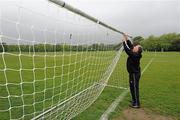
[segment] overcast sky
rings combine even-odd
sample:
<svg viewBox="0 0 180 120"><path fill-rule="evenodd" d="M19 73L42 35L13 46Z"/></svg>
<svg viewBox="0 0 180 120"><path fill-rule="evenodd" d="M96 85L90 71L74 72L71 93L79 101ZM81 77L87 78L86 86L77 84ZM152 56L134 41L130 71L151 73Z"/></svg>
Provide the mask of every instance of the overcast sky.
<svg viewBox="0 0 180 120"><path fill-rule="evenodd" d="M157 35L173 32L180 33L180 0L64 0L68 3L90 14L91 15L96 17L105 22L117 28L122 31L126 31L134 36L138 35L147 36L152 35L150 34Z"/></svg>
<svg viewBox="0 0 180 120"><path fill-rule="evenodd" d="M91 15L112 26L120 30L121 31L126 32L133 36L142 35L140 36L146 37L150 35L160 35L166 33L171 33L173 32L180 33L180 0L63 0L71 5ZM14 20L18 20L18 8L8 7L11 3L16 3L18 1L22 2L22 5L29 8L39 12L41 11L46 14L53 15L57 17L62 18L62 16L57 15L56 12L57 12L56 7L59 9L59 6L50 6L54 11L50 12L46 4L42 4L47 2L48 0L0 0L0 4L1 8L3 8L2 17ZM25 9L20 13L24 15L22 15L21 19L25 18L29 24L33 20L38 21L38 17L34 16L30 16L30 15ZM44 19L39 21L39 26L45 26L40 23L46 22L51 19L42 18ZM9 22L4 25L8 32L12 30L12 34L15 30L14 29L8 29L7 24L10 26ZM7 5L1 3L9 3ZM55 23L54 21L50 23Z"/></svg>

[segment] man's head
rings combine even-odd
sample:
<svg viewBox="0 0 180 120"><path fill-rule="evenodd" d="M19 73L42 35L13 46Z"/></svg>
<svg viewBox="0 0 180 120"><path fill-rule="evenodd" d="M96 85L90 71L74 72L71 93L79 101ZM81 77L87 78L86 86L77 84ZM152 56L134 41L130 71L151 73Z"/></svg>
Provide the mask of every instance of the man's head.
<svg viewBox="0 0 180 120"><path fill-rule="evenodd" d="M142 50L142 46L140 45L135 45L133 48L133 52L136 53L137 53L141 54L143 49Z"/></svg>

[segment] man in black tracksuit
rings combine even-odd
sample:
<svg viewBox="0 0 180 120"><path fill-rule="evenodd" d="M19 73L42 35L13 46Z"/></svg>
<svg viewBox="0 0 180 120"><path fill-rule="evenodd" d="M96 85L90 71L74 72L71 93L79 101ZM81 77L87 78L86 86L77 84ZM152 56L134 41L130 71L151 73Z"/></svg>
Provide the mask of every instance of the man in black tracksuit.
<svg viewBox="0 0 180 120"><path fill-rule="evenodd" d="M124 38L125 38L123 42L124 49L128 56L127 63L127 70L129 74L129 82L130 88L132 99L132 103L131 107L135 108L139 108L140 107L139 92L139 81L141 74L140 64L140 60L142 57L142 47L139 45L135 45L133 46L131 42L130 40L129 42L127 35L124 34Z"/></svg>

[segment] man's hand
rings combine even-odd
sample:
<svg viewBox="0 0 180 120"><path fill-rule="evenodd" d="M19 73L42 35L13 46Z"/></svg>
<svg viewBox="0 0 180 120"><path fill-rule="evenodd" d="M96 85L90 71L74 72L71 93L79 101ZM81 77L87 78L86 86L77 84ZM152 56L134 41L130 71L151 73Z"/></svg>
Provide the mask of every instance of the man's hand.
<svg viewBox="0 0 180 120"><path fill-rule="evenodd" d="M126 42L128 40L128 36L125 32L123 35L124 37L123 41Z"/></svg>

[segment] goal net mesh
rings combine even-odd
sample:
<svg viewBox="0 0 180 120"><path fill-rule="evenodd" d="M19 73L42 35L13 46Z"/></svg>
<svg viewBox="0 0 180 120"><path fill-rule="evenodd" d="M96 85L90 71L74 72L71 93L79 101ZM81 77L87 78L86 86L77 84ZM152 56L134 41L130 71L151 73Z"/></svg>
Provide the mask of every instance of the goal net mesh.
<svg viewBox="0 0 180 120"><path fill-rule="evenodd" d="M45 0L1 0L0 3L0 119L70 119L83 111L93 103L102 92L120 57L122 49L121 39L122 35L78 15Z"/></svg>

